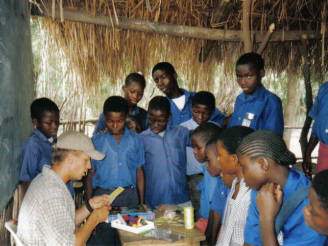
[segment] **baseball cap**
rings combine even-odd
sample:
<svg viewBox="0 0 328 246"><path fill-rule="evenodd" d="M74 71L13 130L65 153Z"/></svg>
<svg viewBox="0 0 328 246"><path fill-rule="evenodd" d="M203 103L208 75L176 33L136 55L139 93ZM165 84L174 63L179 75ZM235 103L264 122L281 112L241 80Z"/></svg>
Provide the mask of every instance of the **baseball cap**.
<svg viewBox="0 0 328 246"><path fill-rule="evenodd" d="M90 138L86 135L80 132L70 131L69 131L62 133L57 139L57 141L53 148L58 148L70 150L76 150L81 151L88 155L91 158L95 160L100 160L104 159L105 156L106 155L96 150Z"/></svg>

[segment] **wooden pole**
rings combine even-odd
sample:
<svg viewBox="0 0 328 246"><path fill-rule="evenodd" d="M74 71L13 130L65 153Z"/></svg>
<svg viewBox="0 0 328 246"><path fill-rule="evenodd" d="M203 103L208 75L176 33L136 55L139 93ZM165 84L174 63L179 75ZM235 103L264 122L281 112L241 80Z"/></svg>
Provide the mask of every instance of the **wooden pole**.
<svg viewBox="0 0 328 246"><path fill-rule="evenodd" d="M306 36L303 36L302 43L300 46L301 53L303 58L303 71L304 81L305 91L306 113L306 117L302 130L301 135L299 140L301 148L303 160L304 160L306 148L308 142L307 138L311 124L312 120L308 115L313 103L313 99L311 82L310 75L310 68L311 62L309 48L309 44L308 40Z"/></svg>
<svg viewBox="0 0 328 246"><path fill-rule="evenodd" d="M118 17L118 23L112 23L109 16L94 16L85 12L68 10L69 9L63 9L63 16L64 20L106 26L112 27L114 26L119 29L126 30L139 31L148 33L161 34L180 37L201 39L206 40L228 41L233 42L239 42L243 40L241 31L233 30L225 30L209 28L188 26L180 25L166 24L134 19L129 19L121 17ZM270 40L272 42L290 41L301 40L301 35L306 34L309 39L316 39L320 38L320 33L308 31L289 31L287 32L274 32ZM266 34L265 32L251 32L255 37L255 42L261 42ZM37 16L41 16L52 17L51 11L45 9L42 14L39 12L32 12L32 15ZM57 10L54 16L56 19L60 20L60 14Z"/></svg>
<svg viewBox="0 0 328 246"><path fill-rule="evenodd" d="M269 29L264 38L260 44L259 49L258 47L257 52L258 54L262 54L268 43L273 32L274 32L275 26L276 25L272 24L269 27Z"/></svg>
<svg viewBox="0 0 328 246"><path fill-rule="evenodd" d="M242 6L242 13L243 13L242 17L242 21L241 25L242 29L242 38L244 45L244 52L247 53L252 51L253 50L252 43L252 35L250 27L251 25L250 21L251 13L252 0L244 0Z"/></svg>

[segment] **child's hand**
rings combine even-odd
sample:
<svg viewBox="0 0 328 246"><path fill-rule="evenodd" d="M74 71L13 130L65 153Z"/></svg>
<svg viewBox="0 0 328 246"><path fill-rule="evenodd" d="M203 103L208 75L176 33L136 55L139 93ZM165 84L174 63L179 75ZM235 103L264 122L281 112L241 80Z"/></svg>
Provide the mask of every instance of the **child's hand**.
<svg viewBox="0 0 328 246"><path fill-rule="evenodd" d="M94 209L100 208L102 207L109 204L109 195L105 194L104 195L96 196L95 196L90 199L89 198L89 203L93 210Z"/></svg>
<svg viewBox="0 0 328 246"><path fill-rule="evenodd" d="M260 219L271 220L269 221L274 221L274 220L280 209L282 202L283 193L280 186L273 183L268 183L261 187L261 188L257 195L256 202L260 215Z"/></svg>

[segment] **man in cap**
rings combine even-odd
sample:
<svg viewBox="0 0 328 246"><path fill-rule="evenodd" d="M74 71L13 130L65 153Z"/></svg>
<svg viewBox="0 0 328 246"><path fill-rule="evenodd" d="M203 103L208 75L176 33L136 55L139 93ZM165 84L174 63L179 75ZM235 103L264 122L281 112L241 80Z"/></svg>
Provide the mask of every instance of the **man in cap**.
<svg viewBox="0 0 328 246"><path fill-rule="evenodd" d="M104 158L104 154L96 151L89 137L81 133L69 131L62 134L58 139L52 150L52 167L44 166L41 173L34 179L29 187L22 203L18 219L18 229L17 233L24 245L85 245L91 233L97 224L106 220L110 209L108 195L94 197L87 201L85 205L75 211L74 201L71 196L65 184L72 180L80 180L91 167L90 158L100 160ZM87 220L82 227L78 227L85 219Z"/></svg>

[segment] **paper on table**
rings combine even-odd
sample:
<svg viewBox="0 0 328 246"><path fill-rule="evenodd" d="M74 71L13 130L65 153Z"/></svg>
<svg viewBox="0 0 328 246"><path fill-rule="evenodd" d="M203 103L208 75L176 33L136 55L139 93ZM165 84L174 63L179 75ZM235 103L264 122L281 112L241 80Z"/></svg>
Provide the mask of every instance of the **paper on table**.
<svg viewBox="0 0 328 246"><path fill-rule="evenodd" d="M124 191L124 188L120 187L116 188L109 196L109 204L113 204L112 203L117 197L118 196Z"/></svg>

